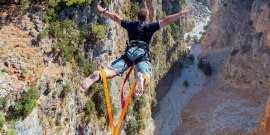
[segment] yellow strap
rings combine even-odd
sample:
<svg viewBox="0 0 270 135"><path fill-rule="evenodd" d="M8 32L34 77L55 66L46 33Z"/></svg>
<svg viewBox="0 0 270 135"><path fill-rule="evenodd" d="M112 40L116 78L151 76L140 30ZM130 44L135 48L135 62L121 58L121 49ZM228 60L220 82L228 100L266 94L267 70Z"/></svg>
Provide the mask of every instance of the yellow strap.
<svg viewBox="0 0 270 135"><path fill-rule="evenodd" d="M132 86L132 87L128 95L124 108L122 111L121 116L120 114L120 118L117 125L115 135L118 135L121 125L123 119L128 108L129 103L131 99L132 93L133 95L133 91L135 88L136 84L136 80L134 80Z"/></svg>
<svg viewBox="0 0 270 135"><path fill-rule="evenodd" d="M114 135L114 127L112 114L110 102L108 89L107 86L106 78L106 74L104 70L100 70L102 78L102 80L104 88L105 97L107 106L108 113L110 125L112 135Z"/></svg>
<svg viewBox="0 0 270 135"><path fill-rule="evenodd" d="M130 91L127 98L124 108L122 111L121 115L116 128L116 132L114 132L114 128L113 119L110 103L109 94L107 86L106 78L106 74L104 70L100 70L102 78L102 80L104 88L105 97L107 106L108 113L110 124L111 131L112 135L118 135L120 130L121 125L123 120L129 104L134 90L136 85L136 80L134 80Z"/></svg>

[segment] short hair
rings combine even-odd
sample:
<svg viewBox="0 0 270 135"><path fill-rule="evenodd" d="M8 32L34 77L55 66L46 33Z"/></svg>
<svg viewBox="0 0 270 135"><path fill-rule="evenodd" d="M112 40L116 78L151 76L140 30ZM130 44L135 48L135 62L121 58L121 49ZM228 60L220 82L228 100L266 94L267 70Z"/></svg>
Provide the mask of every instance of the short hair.
<svg viewBox="0 0 270 135"><path fill-rule="evenodd" d="M147 20L148 12L149 12L147 8L143 8L141 9L140 9L137 15L139 21L146 21Z"/></svg>

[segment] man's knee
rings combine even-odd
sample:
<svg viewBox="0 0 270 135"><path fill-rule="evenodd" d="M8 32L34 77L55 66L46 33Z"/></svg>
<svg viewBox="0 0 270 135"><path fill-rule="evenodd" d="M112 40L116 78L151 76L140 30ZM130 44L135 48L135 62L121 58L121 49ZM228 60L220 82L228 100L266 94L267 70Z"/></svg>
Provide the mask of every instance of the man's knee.
<svg viewBox="0 0 270 135"><path fill-rule="evenodd" d="M136 74L137 80L140 76L141 77L144 79L144 86L147 87L149 86L150 82L150 75L146 74L148 73L143 73L139 72Z"/></svg>

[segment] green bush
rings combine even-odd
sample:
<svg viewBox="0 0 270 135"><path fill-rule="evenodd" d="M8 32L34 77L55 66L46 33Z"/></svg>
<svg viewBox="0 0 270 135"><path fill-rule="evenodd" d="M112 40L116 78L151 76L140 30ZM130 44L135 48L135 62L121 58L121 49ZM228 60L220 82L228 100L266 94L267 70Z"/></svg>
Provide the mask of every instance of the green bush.
<svg viewBox="0 0 270 135"><path fill-rule="evenodd" d="M85 3L91 4L93 0L49 0L48 3L49 6L52 7L56 8L57 7L61 4L59 3L63 3L67 6L80 5L81 6Z"/></svg>
<svg viewBox="0 0 270 135"><path fill-rule="evenodd" d="M0 115L0 128L2 128L6 121L5 118L4 114L1 112Z"/></svg>
<svg viewBox="0 0 270 135"><path fill-rule="evenodd" d="M20 117L21 115L24 119L25 118L31 113L33 109L36 105L36 103L38 96L38 92L37 88L36 88L33 86L31 86L27 93L22 94L20 98L16 101L15 100L15 104L13 110L13 115L16 117Z"/></svg>
<svg viewBox="0 0 270 135"><path fill-rule="evenodd" d="M126 130L128 135L130 135L134 134L138 132L138 125L136 120L134 119L130 119L128 122L127 126L127 130Z"/></svg>
<svg viewBox="0 0 270 135"><path fill-rule="evenodd" d="M6 98L7 97L0 97L0 109L3 109L4 106L6 101L5 102Z"/></svg>
<svg viewBox="0 0 270 135"><path fill-rule="evenodd" d="M180 26L176 25L178 24L173 23L172 25L171 23L171 27L172 33L171 34L173 37L175 41L178 45L182 43L181 42L180 36L181 38L180 30Z"/></svg>
<svg viewBox="0 0 270 135"><path fill-rule="evenodd" d="M50 9L48 9L45 16L45 19L47 22L55 20L57 16L57 14L56 14L54 9L52 8Z"/></svg>
<svg viewBox="0 0 270 135"><path fill-rule="evenodd" d="M140 97L138 101L139 105L140 108L145 107L147 103L147 99L143 96L141 97Z"/></svg>
<svg viewBox="0 0 270 135"><path fill-rule="evenodd" d="M253 47L249 44L243 44L245 45L241 45L241 53L243 54L250 51L252 48Z"/></svg>
<svg viewBox="0 0 270 135"><path fill-rule="evenodd" d="M209 25L206 25L202 28L205 30L207 30L208 26Z"/></svg>
<svg viewBox="0 0 270 135"><path fill-rule="evenodd" d="M183 7L185 6L185 0L180 0L180 4L182 8Z"/></svg>
<svg viewBox="0 0 270 135"><path fill-rule="evenodd" d="M68 61L71 61L73 57L73 50L74 50L73 46L69 44L67 40L65 40L58 42L56 45L56 46L59 50L60 48L60 52L59 52L61 57Z"/></svg>
<svg viewBox="0 0 270 135"><path fill-rule="evenodd" d="M97 42L97 40L99 40L104 39L106 36L106 31L104 26L102 25L92 25L91 28L91 33Z"/></svg>
<svg viewBox="0 0 270 135"><path fill-rule="evenodd" d="M236 54L240 51L237 49L233 49L232 53L231 51L231 56L233 56L238 55Z"/></svg>
<svg viewBox="0 0 270 135"><path fill-rule="evenodd" d="M8 129L7 131L7 135L16 135L15 131L11 129Z"/></svg>
<svg viewBox="0 0 270 135"><path fill-rule="evenodd" d="M189 33L186 39L186 41L188 44L191 40L191 37Z"/></svg>
<svg viewBox="0 0 270 135"><path fill-rule="evenodd" d="M69 81L68 80L66 84L63 88L63 92L64 96L65 97L72 92L73 92L72 85L71 87L71 82Z"/></svg>
<svg viewBox="0 0 270 135"><path fill-rule="evenodd" d="M192 55L188 55L188 59L192 62L193 65L195 59L194 56L195 55L190 54Z"/></svg>
<svg viewBox="0 0 270 135"><path fill-rule="evenodd" d="M212 75L212 69L209 62L205 62L201 59L200 59L198 64L198 68L202 70L203 71L205 75L210 76Z"/></svg>
<svg viewBox="0 0 270 135"><path fill-rule="evenodd" d="M112 0L101 0L105 5L109 5L110 4Z"/></svg>
<svg viewBox="0 0 270 135"><path fill-rule="evenodd" d="M24 78L24 79L28 77L29 73L30 72L26 69L23 69L22 75L21 73L22 78Z"/></svg>
<svg viewBox="0 0 270 135"><path fill-rule="evenodd" d="M129 20L133 21L137 21L137 14L140 9L139 4L139 2L131 2L131 6L129 7L124 7L123 6L122 11L127 18Z"/></svg>
<svg viewBox="0 0 270 135"><path fill-rule="evenodd" d="M20 4L21 9L26 10L30 7L30 1L28 0L21 0L20 2L21 6Z"/></svg>
<svg viewBox="0 0 270 135"><path fill-rule="evenodd" d="M86 3L91 4L92 2L92 0L68 0L66 3L67 6L71 6L76 4L77 5L83 5L81 4Z"/></svg>
<svg viewBox="0 0 270 135"><path fill-rule="evenodd" d="M91 100L90 100L86 103L85 108L85 114L88 120L90 120L92 116L92 114L95 110L95 103Z"/></svg>
<svg viewBox="0 0 270 135"><path fill-rule="evenodd" d="M46 37L48 37L49 33L47 29L43 30L38 36L38 40L40 40Z"/></svg>
<svg viewBox="0 0 270 135"><path fill-rule="evenodd" d="M183 83L183 86L187 87L185 88L189 87L189 83L186 79Z"/></svg>
<svg viewBox="0 0 270 135"><path fill-rule="evenodd" d="M95 84L91 91L94 92L95 92L93 96L93 101L95 105L96 110L99 117L106 116L107 114L107 110L105 98L104 92L103 88L101 84Z"/></svg>
<svg viewBox="0 0 270 135"><path fill-rule="evenodd" d="M53 48L53 52L54 52L56 56L60 56L65 59L63 60L70 61L73 59L74 45L75 43L75 45L79 43L80 35L73 21L69 19L65 19L64 21L57 21L51 22L49 29L48 27L48 32L50 36L55 38L56 40L57 38L57 42Z"/></svg>
<svg viewBox="0 0 270 135"><path fill-rule="evenodd" d="M144 130L146 127L146 125L145 120L138 120L138 124L137 122L138 126L138 129Z"/></svg>
<svg viewBox="0 0 270 135"><path fill-rule="evenodd" d="M193 42L196 43L200 42L199 41L198 37L195 35L191 38L193 38Z"/></svg>

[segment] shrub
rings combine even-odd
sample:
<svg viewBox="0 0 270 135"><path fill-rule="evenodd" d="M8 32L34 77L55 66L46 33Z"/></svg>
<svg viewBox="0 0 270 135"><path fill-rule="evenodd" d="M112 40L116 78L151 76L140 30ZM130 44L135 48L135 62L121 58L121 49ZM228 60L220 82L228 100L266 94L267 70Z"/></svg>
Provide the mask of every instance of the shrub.
<svg viewBox="0 0 270 135"><path fill-rule="evenodd" d="M95 110L95 103L91 100L90 100L86 103L85 108L85 114L88 120L90 120L92 116L91 117L92 114Z"/></svg>
<svg viewBox="0 0 270 135"><path fill-rule="evenodd" d="M59 50L60 48L60 52L59 52L61 57L64 58L65 58L66 61L71 61L73 57L73 50L74 50L73 46L69 44L67 40L65 40L58 42L56 45L56 46Z"/></svg>
<svg viewBox="0 0 270 135"><path fill-rule="evenodd" d="M136 120L135 119L131 119L128 121L127 128L127 134L131 135L137 133L138 129L138 125Z"/></svg>
<svg viewBox="0 0 270 135"><path fill-rule="evenodd" d="M243 54L250 51L252 48L250 44L243 44L245 45L241 45L241 53Z"/></svg>
<svg viewBox="0 0 270 135"><path fill-rule="evenodd" d="M204 62L202 58L199 60L198 67L198 68L202 70L203 71L205 75L210 76L212 75L212 69L209 62Z"/></svg>
<svg viewBox="0 0 270 135"><path fill-rule="evenodd" d="M191 37L189 33L186 39L186 41L188 44L191 40Z"/></svg>
<svg viewBox="0 0 270 135"><path fill-rule="evenodd" d="M138 129L144 130L146 127L146 125L145 120L138 120L138 124L137 122L138 126Z"/></svg>
<svg viewBox="0 0 270 135"><path fill-rule="evenodd" d="M28 0L21 0L20 2L21 6L20 4L21 9L26 10L30 7L30 1Z"/></svg>
<svg viewBox="0 0 270 135"><path fill-rule="evenodd" d="M48 22L56 19L57 15L55 12L56 11L52 8L50 9L48 9L47 13L46 11L45 20Z"/></svg>
<svg viewBox="0 0 270 135"><path fill-rule="evenodd" d="M239 51L238 49L233 49L232 53L231 51L231 56L235 56Z"/></svg>
<svg viewBox="0 0 270 135"><path fill-rule="evenodd" d="M105 5L109 5L110 4L112 0L102 0L102 1Z"/></svg>
<svg viewBox="0 0 270 135"><path fill-rule="evenodd" d="M103 25L92 25L91 28L91 34L93 34L93 36L95 39L96 40L100 40L105 38L106 37L106 33L105 28Z"/></svg>
<svg viewBox="0 0 270 135"><path fill-rule="evenodd" d="M15 131L11 129L8 129L7 131L7 135L16 135Z"/></svg>
<svg viewBox="0 0 270 135"><path fill-rule="evenodd" d="M93 101L95 105L96 110L99 117L106 116L107 112L107 110L105 98L104 92L103 88L101 84L95 84L91 91L94 93L93 96Z"/></svg>
<svg viewBox="0 0 270 135"><path fill-rule="evenodd" d="M152 108L156 107L157 103L158 103L156 98L153 98L151 104L151 108Z"/></svg>
<svg viewBox="0 0 270 135"><path fill-rule="evenodd" d="M178 24L172 23L174 24L171 24L172 33L170 34L172 35L174 39L177 44L181 44L181 41L180 36L181 38L180 30L180 26L176 25Z"/></svg>
<svg viewBox="0 0 270 135"><path fill-rule="evenodd" d="M183 83L183 86L187 88L188 86L189 88L189 83L186 79Z"/></svg>
<svg viewBox="0 0 270 135"><path fill-rule="evenodd" d="M49 118L48 121L51 128L53 128L55 125L55 123L52 118Z"/></svg>
<svg viewBox="0 0 270 135"><path fill-rule="evenodd" d="M30 72L26 69L23 69L23 71L21 75L21 77L25 79L26 78L28 77L29 73Z"/></svg>
<svg viewBox="0 0 270 135"><path fill-rule="evenodd" d="M188 56L188 58L192 63L193 65L194 61L194 58L195 60L194 55L193 56L192 54Z"/></svg>
<svg viewBox="0 0 270 135"><path fill-rule="evenodd" d="M138 100L140 108L145 107L147 103L147 101L145 97L143 96Z"/></svg>
<svg viewBox="0 0 270 135"><path fill-rule="evenodd" d="M202 28L205 30L207 30L208 26L209 25L206 25Z"/></svg>
<svg viewBox="0 0 270 135"><path fill-rule="evenodd" d="M5 118L4 114L1 112L0 115L0 128L2 128L6 121Z"/></svg>
<svg viewBox="0 0 270 135"><path fill-rule="evenodd" d="M184 7L185 4L185 0L180 0L180 3L181 7Z"/></svg>
<svg viewBox="0 0 270 135"><path fill-rule="evenodd" d="M39 39L37 40L40 40L46 37L48 37L49 33L47 29L44 30L39 34L37 38Z"/></svg>
<svg viewBox="0 0 270 135"><path fill-rule="evenodd" d="M21 95L21 96L15 103L13 110L13 115L16 117L23 116L21 117L25 118L31 113L33 109L36 105L36 102L38 97L38 93L37 89L33 86L31 86L29 90L25 93Z"/></svg>
<svg viewBox="0 0 270 135"><path fill-rule="evenodd" d="M84 4L85 3L91 4L93 0L49 0L48 3L49 6L52 7L56 8L57 7L61 4L59 3L63 3L67 6L80 5L80 6Z"/></svg>
<svg viewBox="0 0 270 135"><path fill-rule="evenodd" d="M198 37L195 35L191 38L193 38L193 42L196 43L200 42L199 41Z"/></svg>
<svg viewBox="0 0 270 135"><path fill-rule="evenodd" d="M71 84L70 80L69 82L68 80L66 84L63 88L63 92L64 96L65 97L73 91Z"/></svg>
<svg viewBox="0 0 270 135"><path fill-rule="evenodd" d="M6 98L7 97L0 97L0 108L1 110L4 106L6 101L5 102Z"/></svg>
<svg viewBox="0 0 270 135"><path fill-rule="evenodd" d="M55 99L58 92L56 91L58 90L53 90L52 93L52 98Z"/></svg>

